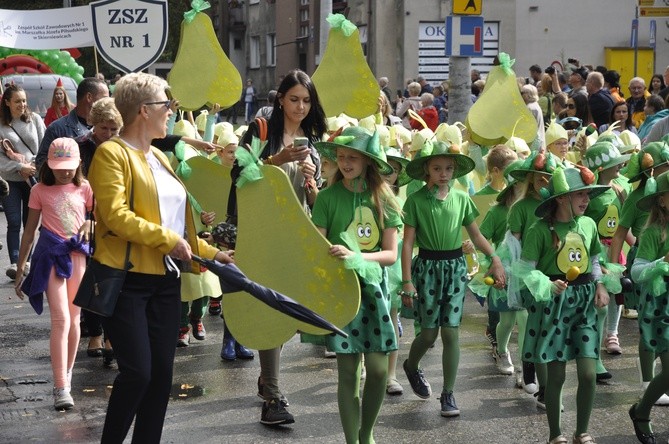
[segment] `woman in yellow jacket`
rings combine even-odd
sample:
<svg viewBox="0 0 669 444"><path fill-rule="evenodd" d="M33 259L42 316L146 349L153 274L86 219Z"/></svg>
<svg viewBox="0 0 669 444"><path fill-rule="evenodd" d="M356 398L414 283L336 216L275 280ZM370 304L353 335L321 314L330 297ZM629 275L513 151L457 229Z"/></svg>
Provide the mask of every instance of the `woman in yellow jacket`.
<svg viewBox="0 0 669 444"><path fill-rule="evenodd" d="M199 273L199 266L193 266L190 261L191 254L228 263L233 261L230 255L211 246L197 237L193 219L185 188L172 170L166 157L157 149L151 146L152 139L165 137L167 120L172 113L166 93L167 83L158 77L142 73L125 75L116 85L114 101L123 119L123 128L118 138L114 138L99 146L93 159L88 175L96 200L95 215L96 221L94 258L103 264L119 269L128 268L127 276L112 317L103 318L103 325L113 345L120 372L115 380L110 398L101 443L122 443L134 419L133 442L159 443L172 382L172 372L180 312L180 271L187 265L193 273ZM126 250L130 247L126 266Z"/></svg>

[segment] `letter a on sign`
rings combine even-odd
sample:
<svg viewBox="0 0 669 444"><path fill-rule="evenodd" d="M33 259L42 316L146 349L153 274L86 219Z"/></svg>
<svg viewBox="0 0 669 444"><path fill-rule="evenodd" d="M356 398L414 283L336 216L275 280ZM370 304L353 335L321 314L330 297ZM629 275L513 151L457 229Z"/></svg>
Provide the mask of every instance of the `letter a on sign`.
<svg viewBox="0 0 669 444"><path fill-rule="evenodd" d="M137 72L143 70L157 60L164 50L167 41L168 23L167 0L103 0L90 3L95 44L98 51L106 61L123 72Z"/></svg>

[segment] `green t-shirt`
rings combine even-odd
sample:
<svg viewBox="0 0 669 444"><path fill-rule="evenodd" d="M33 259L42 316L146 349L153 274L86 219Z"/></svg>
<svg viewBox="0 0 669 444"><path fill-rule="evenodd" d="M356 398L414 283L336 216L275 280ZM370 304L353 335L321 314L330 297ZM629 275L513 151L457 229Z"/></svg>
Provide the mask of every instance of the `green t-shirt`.
<svg viewBox="0 0 669 444"><path fill-rule="evenodd" d="M491 186L490 183L488 183L478 191L474 194L477 195L490 195L499 194L499 191L498 191Z"/></svg>
<svg viewBox="0 0 669 444"><path fill-rule="evenodd" d="M346 188L341 181L319 192L312 211L312 221L316 226L327 230L327 239L333 244L345 245L339 234L346 231L350 232L357 241L361 251L367 252L380 250L383 232L378 223L377 214L370 191L365 191L361 193L354 193ZM392 209L388 209L387 216L384 220L384 228L396 228L402 226L400 215ZM356 201L358 201L358 205L354 208Z"/></svg>
<svg viewBox="0 0 669 444"><path fill-rule="evenodd" d="M596 223L588 216L581 216L570 222L556 222L553 227L560 241L560 247L556 250L553 245L552 234L548 223L542 219L535 222L529 229L523 238L521 258L525 260L537 262L536 268L547 275L564 275L570 267L575 266L579 267L581 274L591 272L591 258L601 253L601 245L598 238Z"/></svg>
<svg viewBox="0 0 669 444"><path fill-rule="evenodd" d="M636 254L636 257L651 261L664 257L669 251L669 235L663 242L661 239L661 231L659 225L653 224L645 229L641 234L639 243L639 247Z"/></svg>
<svg viewBox="0 0 669 444"><path fill-rule="evenodd" d="M619 221L619 225L623 227L631 228L632 234L638 238L647 220L649 213L641 210L637 208L636 204L643 196L645 187L639 186L626 198L621 211L621 215Z"/></svg>
<svg viewBox="0 0 669 444"><path fill-rule="evenodd" d="M621 205L617 195L613 189L610 189L591 200L586 210L585 215L593 219L596 224L600 238L605 238L610 239L614 235L620 219Z"/></svg>
<svg viewBox="0 0 669 444"><path fill-rule="evenodd" d="M498 204L491 206L480 225L480 231L484 237L492 242L496 247L503 240L507 229L506 224L507 217L509 210L508 206Z"/></svg>
<svg viewBox="0 0 669 444"><path fill-rule="evenodd" d="M529 228L537 219L534 212L541 202L542 201L528 195L528 197L514 203L509 210L507 220L507 228L513 233L521 233L521 241L525 238L525 234Z"/></svg>
<svg viewBox="0 0 669 444"><path fill-rule="evenodd" d="M411 226L416 229L416 243L421 248L438 251L453 250L462 247L462 226L467 226L474 222L479 213L469 195L459 189L451 188L445 200L437 200L429 189L425 187L408 196L404 208L405 218L404 216L405 225Z"/></svg>
<svg viewBox="0 0 669 444"><path fill-rule="evenodd" d="M622 175L620 175L614 179L613 178L613 182L614 182L618 185L625 191L625 195L629 195L634 189L634 187L632 183L630 183L628 178Z"/></svg>

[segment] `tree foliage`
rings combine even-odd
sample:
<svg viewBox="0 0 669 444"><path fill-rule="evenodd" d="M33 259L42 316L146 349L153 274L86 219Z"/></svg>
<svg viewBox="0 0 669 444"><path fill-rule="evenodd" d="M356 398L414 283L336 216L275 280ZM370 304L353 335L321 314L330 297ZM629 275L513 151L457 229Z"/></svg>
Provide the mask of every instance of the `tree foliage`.
<svg viewBox="0 0 669 444"><path fill-rule="evenodd" d="M190 9L190 0L168 0L169 27L168 40L164 51L158 62L172 62L176 56L180 35L180 28L184 12ZM53 9L63 8L63 0L33 0L27 1L5 0L0 0L0 9L27 10ZM78 48L82 54L76 61L86 70L84 76L93 76L96 72L94 51L92 47L86 48ZM113 77L117 72L116 68L106 63L104 59L98 55L98 71L103 73L106 78ZM89 5L93 0L71 0L72 7ZM212 5L217 2L213 0Z"/></svg>

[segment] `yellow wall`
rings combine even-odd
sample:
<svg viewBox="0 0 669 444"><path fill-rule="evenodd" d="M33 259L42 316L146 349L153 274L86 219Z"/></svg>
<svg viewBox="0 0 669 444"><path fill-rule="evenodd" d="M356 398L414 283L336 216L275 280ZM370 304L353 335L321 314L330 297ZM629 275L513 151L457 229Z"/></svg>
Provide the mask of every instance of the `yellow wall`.
<svg viewBox="0 0 669 444"><path fill-rule="evenodd" d="M609 69L617 70L621 76L620 82L621 90L627 99L630 95L628 87L630 79L634 77L634 49L622 47L607 47L605 50L605 66ZM654 50L651 48L638 48L637 57L637 76L645 79L647 85L654 73Z"/></svg>

